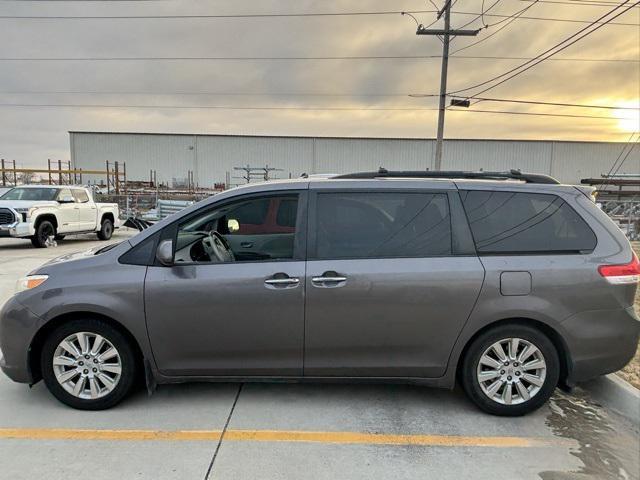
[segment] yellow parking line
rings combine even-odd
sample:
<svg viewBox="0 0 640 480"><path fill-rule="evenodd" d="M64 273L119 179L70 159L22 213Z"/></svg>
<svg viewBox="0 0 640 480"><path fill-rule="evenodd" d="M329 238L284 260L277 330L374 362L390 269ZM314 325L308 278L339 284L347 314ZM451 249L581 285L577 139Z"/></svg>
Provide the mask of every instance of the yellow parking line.
<svg viewBox="0 0 640 480"><path fill-rule="evenodd" d="M0 438L9 439L54 440L131 440L136 441L159 440L184 441L218 441L221 435L222 431L212 430L163 431L159 430L99 430L77 429L67 429L11 428L0 429Z"/></svg>
<svg viewBox="0 0 640 480"><path fill-rule="evenodd" d="M335 444L444 446L445 447L487 447L502 448L543 447L558 446L565 442L561 440L532 437L478 436L430 435L379 434L351 432L332 432L261 430L227 430L224 435L224 441L312 443ZM100 430L66 429L12 428L0 429L0 439L59 440L102 440L151 441L218 441L223 431L217 430L181 430L173 431L151 430Z"/></svg>

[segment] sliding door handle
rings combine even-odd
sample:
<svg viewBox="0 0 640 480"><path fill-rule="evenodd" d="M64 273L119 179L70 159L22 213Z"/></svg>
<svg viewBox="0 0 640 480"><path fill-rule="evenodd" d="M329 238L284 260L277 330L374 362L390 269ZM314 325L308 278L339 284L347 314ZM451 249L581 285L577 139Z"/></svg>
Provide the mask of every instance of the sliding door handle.
<svg viewBox="0 0 640 480"><path fill-rule="evenodd" d="M338 276L330 277L324 276L321 276L317 277L312 277L312 282L317 283L334 283L343 282L347 280L347 278L346 277Z"/></svg>
<svg viewBox="0 0 640 480"><path fill-rule="evenodd" d="M346 284L347 278L341 275L334 271L327 271L319 276L315 276L311 278L312 285L318 288L337 288L342 287Z"/></svg>

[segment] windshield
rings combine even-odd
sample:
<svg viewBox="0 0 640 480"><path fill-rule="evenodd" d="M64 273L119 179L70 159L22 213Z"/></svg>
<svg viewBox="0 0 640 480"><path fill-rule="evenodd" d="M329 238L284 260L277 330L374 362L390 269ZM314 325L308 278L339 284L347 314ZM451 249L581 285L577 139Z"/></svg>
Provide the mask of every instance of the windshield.
<svg viewBox="0 0 640 480"><path fill-rule="evenodd" d="M14 188L3 195L0 199L5 200L22 200L45 201L51 201L56 199L57 189L53 188Z"/></svg>

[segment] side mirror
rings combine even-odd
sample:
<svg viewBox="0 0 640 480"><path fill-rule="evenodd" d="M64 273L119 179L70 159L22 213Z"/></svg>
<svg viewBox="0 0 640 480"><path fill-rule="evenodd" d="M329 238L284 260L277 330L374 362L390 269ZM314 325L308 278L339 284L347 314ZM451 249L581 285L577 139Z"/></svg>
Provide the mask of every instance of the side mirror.
<svg viewBox="0 0 640 480"><path fill-rule="evenodd" d="M65 197L60 197L58 200L59 203L63 204L70 203L74 203L75 201L73 197L71 196L63 196Z"/></svg>
<svg viewBox="0 0 640 480"><path fill-rule="evenodd" d="M173 261L173 240L164 240L159 243L156 252L156 258L162 265L167 266L172 266L174 262Z"/></svg>
<svg viewBox="0 0 640 480"><path fill-rule="evenodd" d="M234 219L231 219L227 220L227 228L229 232L230 233L234 233L239 231L240 227L238 220Z"/></svg>

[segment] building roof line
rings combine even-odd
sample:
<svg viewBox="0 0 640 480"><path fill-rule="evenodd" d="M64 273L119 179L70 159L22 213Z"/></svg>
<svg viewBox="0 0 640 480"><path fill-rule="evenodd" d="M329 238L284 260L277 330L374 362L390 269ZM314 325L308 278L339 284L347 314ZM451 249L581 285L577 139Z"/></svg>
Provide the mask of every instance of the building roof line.
<svg viewBox="0 0 640 480"><path fill-rule="evenodd" d="M223 134L201 133L187 133L153 132L92 131L70 130L68 134L93 135L138 135L161 136L209 137L255 138L267 139L269 138L288 139L308 139L331 140L395 140L400 141L404 140L415 141L434 141L437 139L430 137L382 137L348 136L290 135L244 134ZM445 142L453 141L480 142L501 142L558 143L597 144L621 145L627 143L626 141L570 140L546 139L511 139L489 138L447 138Z"/></svg>

